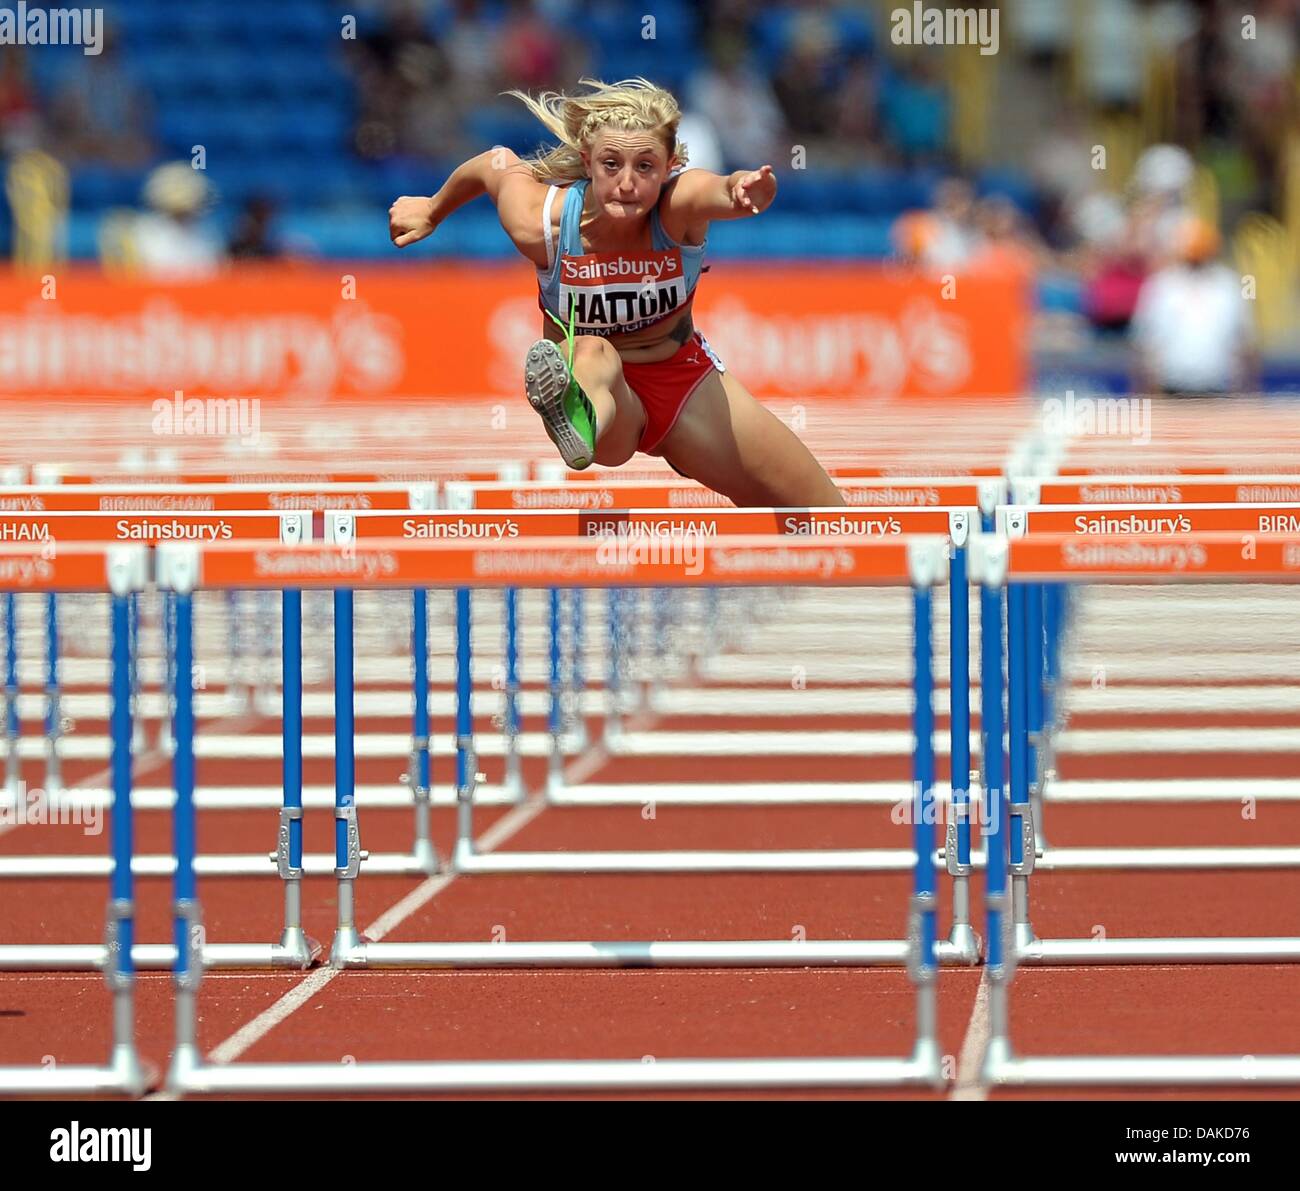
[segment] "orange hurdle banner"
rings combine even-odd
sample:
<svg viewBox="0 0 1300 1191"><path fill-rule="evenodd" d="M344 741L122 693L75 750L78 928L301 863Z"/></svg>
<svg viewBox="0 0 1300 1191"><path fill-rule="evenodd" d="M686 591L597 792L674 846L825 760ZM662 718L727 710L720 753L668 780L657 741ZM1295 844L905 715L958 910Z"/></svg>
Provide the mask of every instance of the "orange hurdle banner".
<svg viewBox="0 0 1300 1191"><path fill-rule="evenodd" d="M27 273L0 272L0 400L87 398L149 402L176 389L205 397L259 397L263 402L310 407L322 401L520 399L522 360L544 323L526 264L440 261L417 267L364 264L354 297L342 296L339 269L326 265L240 266L200 285L111 277L89 267L60 267L58 303L43 302ZM1029 289L1021 280L966 270L952 295L944 297L931 277L876 265L727 262L710 273L695 299L695 321L728 366L759 398L1019 398L1028 380Z"/></svg>
<svg viewBox="0 0 1300 1191"><path fill-rule="evenodd" d="M524 484L494 483L470 484L451 482L444 485L442 507L459 511L471 509L526 510L645 508L730 508L730 503L708 489L689 481L650 484L633 481L608 480L597 483L578 485L538 482ZM990 513L1005 497L1005 484L998 478L956 479L946 478L841 480L836 483L850 506L863 507L979 508Z"/></svg>
<svg viewBox="0 0 1300 1191"><path fill-rule="evenodd" d="M1000 478L1004 470L998 466L951 466L941 463L932 462L927 464L909 465L905 463L875 466L861 465L831 465L824 468L834 480L905 480L920 477L939 476L956 479L971 478ZM674 481L676 474L666 465L659 469L631 467L607 468L594 467L580 471L568 470L561 461L540 461L535 469L534 479L550 483L588 483L615 480L662 483Z"/></svg>
<svg viewBox="0 0 1300 1191"><path fill-rule="evenodd" d="M456 481L477 482L526 480L529 468L524 461L507 461L495 466L466 469L447 468L405 469L390 471L333 471L289 467L227 472L160 472L144 474L63 471L56 466L36 465L31 469L34 485L108 485L113 487L172 485L320 485L368 487L391 484L412 485Z"/></svg>
<svg viewBox="0 0 1300 1191"><path fill-rule="evenodd" d="M976 509L872 509L866 513L832 506L824 509L789 508L696 510L638 509L503 512L494 510L444 511L406 514L333 512L325 514L324 541L341 544L378 537L410 540L510 540L540 537L576 537L693 535L708 538L741 534L761 534L877 537L920 533L949 535L957 545L964 544L970 526L976 521Z"/></svg>
<svg viewBox="0 0 1300 1191"><path fill-rule="evenodd" d="M1210 475L1096 475L1081 479L1016 478L1011 481L1011 505L1131 504L1236 504L1300 503L1300 477L1281 475L1240 475L1233 477Z"/></svg>
<svg viewBox="0 0 1300 1191"><path fill-rule="evenodd" d="M1300 533L1300 503L1294 504L1183 504L1172 508L1168 505L1105 505L1089 507L1074 505L1033 506L1002 506L997 511L996 530L1014 538L1030 533L1072 534L1078 536L1133 534L1170 535L1200 532Z"/></svg>
<svg viewBox="0 0 1300 1191"><path fill-rule="evenodd" d="M73 485L27 486L0 490L0 513L89 512L188 512L325 511L337 509L381 509L396 510L425 507L412 501L435 498L437 491L430 486L393 483L364 485L330 484L307 485L275 484L256 486L226 485L168 485L146 486L112 485Z"/></svg>
<svg viewBox="0 0 1300 1191"><path fill-rule="evenodd" d="M238 543L160 545L157 552L158 584L180 591L195 589L482 587L562 587L744 585L931 585L946 582L949 543L944 535L920 535L888 539L851 537L837 540L742 534L721 542L683 536L643 539L536 538L521 542L489 542L470 546L455 542L378 539L359 545L250 546Z"/></svg>
<svg viewBox="0 0 1300 1191"><path fill-rule="evenodd" d="M1191 580L1300 581L1300 534L1200 533L1171 537L1147 535L1090 537L1083 539L1076 535L1035 535L1010 539L996 534L972 538L971 577L974 582L997 584L1005 580L1032 581L1079 580L1140 583L1152 580Z"/></svg>
<svg viewBox="0 0 1300 1191"><path fill-rule="evenodd" d="M255 513L233 512L220 514L170 513L0 513L0 544L26 542L83 543L138 542L156 544L165 541L277 540L290 544L312 540L312 517L308 511L276 513Z"/></svg>
<svg viewBox="0 0 1300 1191"><path fill-rule="evenodd" d="M143 587L148 577L149 549L142 544L105 545L78 543L55 546L49 542L37 545L0 544L0 591L136 591Z"/></svg>

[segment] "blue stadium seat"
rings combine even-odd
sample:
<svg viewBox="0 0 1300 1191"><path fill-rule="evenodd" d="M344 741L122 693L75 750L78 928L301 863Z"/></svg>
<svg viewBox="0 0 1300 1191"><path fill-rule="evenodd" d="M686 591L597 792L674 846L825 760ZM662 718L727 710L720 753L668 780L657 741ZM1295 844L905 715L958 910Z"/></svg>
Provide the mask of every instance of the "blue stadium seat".
<svg viewBox="0 0 1300 1191"><path fill-rule="evenodd" d="M111 207L138 206L147 170L127 169L90 165L77 167L71 173L71 200L74 210L99 210Z"/></svg>

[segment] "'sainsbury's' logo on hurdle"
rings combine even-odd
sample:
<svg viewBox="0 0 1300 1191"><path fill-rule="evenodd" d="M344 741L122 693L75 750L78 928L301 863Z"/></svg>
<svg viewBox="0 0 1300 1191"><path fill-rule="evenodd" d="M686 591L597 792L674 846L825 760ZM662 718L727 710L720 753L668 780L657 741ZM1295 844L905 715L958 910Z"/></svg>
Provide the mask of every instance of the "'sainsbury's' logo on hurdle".
<svg viewBox="0 0 1300 1191"><path fill-rule="evenodd" d="M25 0L19 0L16 8L0 7L0 44L26 46L49 45L81 45L86 56L97 56L102 52L103 10L99 8L68 8L48 9L41 7L30 7Z"/></svg>
<svg viewBox="0 0 1300 1191"><path fill-rule="evenodd" d="M51 1131L50 1161L54 1162L129 1163L134 1171L147 1171L151 1169L151 1127L117 1128L80 1126L78 1120L73 1120L68 1128L60 1127Z"/></svg>
<svg viewBox="0 0 1300 1191"><path fill-rule="evenodd" d="M928 8L919 0L915 0L911 8L897 8L891 11L891 39L894 44L929 45L978 45L982 57L998 53L1000 14L997 8Z"/></svg>

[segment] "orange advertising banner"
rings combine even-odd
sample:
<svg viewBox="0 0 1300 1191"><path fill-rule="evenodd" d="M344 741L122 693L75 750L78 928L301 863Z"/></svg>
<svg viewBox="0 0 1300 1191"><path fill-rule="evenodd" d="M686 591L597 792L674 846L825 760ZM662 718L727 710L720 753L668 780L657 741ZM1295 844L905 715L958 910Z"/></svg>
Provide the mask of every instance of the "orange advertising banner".
<svg viewBox="0 0 1300 1191"><path fill-rule="evenodd" d="M332 400L519 398L522 358L543 325L532 274L526 266L439 263L413 268L341 263L335 266L249 266L197 284L115 280L91 268L65 268L44 277L12 272L0 274L0 398L142 398L171 402L179 390L186 398L241 397L307 405ZM884 399L1018 396L1026 383L1027 296L1014 278L971 274L945 280L862 265L715 263L695 298L695 323L728 368L759 397ZM176 419L176 407L169 404L158 416Z"/></svg>

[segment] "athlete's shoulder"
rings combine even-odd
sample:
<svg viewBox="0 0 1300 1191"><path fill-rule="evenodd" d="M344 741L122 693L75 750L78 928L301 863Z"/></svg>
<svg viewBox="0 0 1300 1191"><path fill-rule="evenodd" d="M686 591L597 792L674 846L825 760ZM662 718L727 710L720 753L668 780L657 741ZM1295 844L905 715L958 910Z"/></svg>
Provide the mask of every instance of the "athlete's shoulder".
<svg viewBox="0 0 1300 1191"><path fill-rule="evenodd" d="M526 163L516 159L504 166L504 175L497 189L496 206L500 223L518 250L538 267L546 267L545 233L542 223L546 196L550 187L548 183L537 180Z"/></svg>

